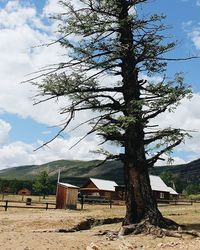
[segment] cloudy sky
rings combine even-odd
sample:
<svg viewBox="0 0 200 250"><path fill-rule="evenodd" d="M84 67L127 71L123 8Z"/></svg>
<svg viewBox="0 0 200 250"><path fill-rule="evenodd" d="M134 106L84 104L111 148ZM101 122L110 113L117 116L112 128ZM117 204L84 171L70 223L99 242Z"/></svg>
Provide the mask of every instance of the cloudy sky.
<svg viewBox="0 0 200 250"><path fill-rule="evenodd" d="M47 147L34 152L34 149L54 136L58 129L54 126L64 121L64 117L59 116L58 108L64 103L46 103L39 106L33 106L33 100L38 91L29 84L20 84L20 82L30 77L26 75L38 70L43 66L60 61L64 53L58 45L48 47L40 45L53 41L56 37L56 24L52 22L48 19L49 15L60 11L60 8L56 0L0 0L0 84L1 88L0 95L0 169L14 166L32 164L39 164L50 161L60 159L73 159L86 160L98 158L89 151L95 150L99 141L99 137L93 136L86 139L73 149L68 149L78 141L87 129L87 126L67 134L64 138L58 138ZM192 139L186 141L185 144L179 146L174 153L175 163L181 163L200 158L200 87L199 83L200 59L198 60L186 61L178 63L174 62L169 64L168 75L172 75L176 72L185 72L185 79L187 83L192 85L194 91L194 95L191 101L185 99L175 114L167 114L160 116L158 120L162 126L169 125L175 126L187 129L197 130ZM155 12L167 14L166 22L171 26L170 34L179 42L177 49L172 54L172 56L181 57L200 54L200 0L158 0L145 7L148 13ZM82 113L74 124L87 119L90 114ZM120 150L107 145L106 148L116 151Z"/></svg>

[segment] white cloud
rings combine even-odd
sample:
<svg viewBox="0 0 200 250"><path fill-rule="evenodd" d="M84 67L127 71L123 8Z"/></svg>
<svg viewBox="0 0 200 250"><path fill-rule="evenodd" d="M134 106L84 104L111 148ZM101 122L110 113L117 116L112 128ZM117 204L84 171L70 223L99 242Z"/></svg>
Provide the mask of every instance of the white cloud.
<svg viewBox="0 0 200 250"><path fill-rule="evenodd" d="M60 116L58 110L67 103L67 99L62 99L57 102L51 101L47 103L43 103L38 106L33 106L33 97L38 94L37 89L27 83L19 85L20 81L36 76L34 74L25 77L25 75L39 70L46 65L49 65L57 63L63 60L63 49L57 44L53 45L50 47L39 45L48 43L55 39L55 35L52 31L52 25L45 25L37 15L36 9L32 6L24 6L20 4L20 1L9 1L5 8L0 11L0 54L1 58L0 65L1 90L0 99L0 111L16 114L24 118L30 117L36 121L48 125L55 125L60 123L65 117ZM57 1L48 1L44 9L49 11L56 10ZM87 117L91 115L87 112L83 114L79 114L79 118L87 119ZM46 27L41 30L42 26Z"/></svg>
<svg viewBox="0 0 200 250"><path fill-rule="evenodd" d="M179 157L173 157L173 163L172 164L174 165L178 165L187 163L189 161L186 161Z"/></svg>
<svg viewBox="0 0 200 250"><path fill-rule="evenodd" d="M38 146L42 145L43 141L38 141L34 144L29 144L19 141L9 143L8 139L11 128L10 124L9 124L4 121L0 120L0 164L1 168L32 164L40 164L51 161L61 159L69 159L90 160L100 158L90 152L96 150L97 144L101 141L99 137L95 136L95 135L87 137L85 140L81 141L79 145L70 149L77 141L81 139L80 133L83 133L79 131L71 137L66 139L60 138L55 139L52 143L45 147L35 152L34 151ZM190 103L185 100L182 105L178 109L176 113L162 114L158 122L161 126L172 125L175 127L181 127L187 129L194 129L199 127L200 123L200 116L198 112L198 107L197 107L199 95L196 94ZM186 143L186 144L179 147L179 151L184 151L192 152L194 158L194 154L194 153L198 154L200 150L199 141L199 133L194 138ZM185 163L189 160L192 160L193 158L188 156L187 160L182 159L179 157L174 157L174 161L173 164L181 164ZM106 149L115 153L119 153L119 149L115 148L112 146L106 145ZM161 161L155 165L165 165L168 163ZM191 107L195 107L192 111ZM188 119L187 121L186 116Z"/></svg>
<svg viewBox="0 0 200 250"><path fill-rule="evenodd" d="M196 130L198 131L200 127L200 114L199 110L200 94L196 93L195 93L191 99L184 99L174 112L170 112L162 113L158 118L156 121L161 127L169 126L186 129L187 130Z"/></svg>
<svg viewBox="0 0 200 250"><path fill-rule="evenodd" d="M185 99L181 102L181 105L177 108L175 112L168 113L168 112L161 114L154 122L155 124L159 124L162 128L169 126L169 127L185 129L186 130L191 134L192 138L186 140L184 144L183 143L175 149L182 153L187 154L187 158L188 160L192 160L198 157L199 157L200 147L199 141L200 139L200 115L199 108L200 98L200 94L196 92L191 100ZM195 131L197 132L190 132L188 131Z"/></svg>
<svg viewBox="0 0 200 250"><path fill-rule="evenodd" d="M200 27L195 27L193 31L189 33L189 37L190 37L194 44L197 49L200 49Z"/></svg>
<svg viewBox="0 0 200 250"><path fill-rule="evenodd" d="M19 82L24 80L26 74L37 70L45 65L60 62L60 55L64 53L58 45L51 46L51 48L44 46L34 47L36 46L51 41L54 37L52 26L45 25L37 15L35 8L32 6L24 6L18 1L9 1L4 9L0 10L0 53L1 57L0 66L1 89L0 100L0 112L16 114L24 118L30 117L36 121L48 125L55 125L60 123L65 119L58 114L58 109L67 103L67 100L63 99L56 103L52 101L47 103L43 103L38 106L33 106L33 102L32 97L37 94L37 90L29 84L20 85ZM71 150L67 149L82 137L88 129L88 125L84 125L83 127L71 132L71 139L57 139L49 145L51 149L43 149L34 153L33 150L38 147L38 142L34 145L27 144L20 141L9 143L5 140L9 137L10 126L2 121L0 125L2 127L0 137L0 162L1 166L14 166L24 164L35 164L43 163L48 161L62 158L69 159L86 159L97 158L97 155L92 155L88 150L95 150L99 141L98 137L92 135L84 141L78 146ZM87 120L93 115L89 112L80 112L69 128L69 130L81 122ZM52 12L52 8L57 11L56 1L48 1L44 11L45 14Z"/></svg>
<svg viewBox="0 0 200 250"><path fill-rule="evenodd" d="M48 0L43 10L43 14L46 16L50 16L54 14L62 13L63 12L63 8L58 2L58 0Z"/></svg>
<svg viewBox="0 0 200 250"><path fill-rule="evenodd" d="M63 5L59 4L59 0L48 0L43 10L43 14L47 16L53 16L51 15L61 13L65 12L65 8L66 9ZM74 4L72 5L76 8L74 9L79 9L83 7L85 7L84 3L79 0L69 0L70 4Z"/></svg>
<svg viewBox="0 0 200 250"><path fill-rule="evenodd" d="M191 20L190 20L186 22L183 22L183 28L184 32L186 32L188 37L191 39L196 49L200 49L200 26L199 24L195 24L195 22Z"/></svg>
<svg viewBox="0 0 200 250"><path fill-rule="evenodd" d="M173 162L171 163L168 162L168 157L164 155L164 156L161 157L165 160L164 161L162 160L158 160L155 165L156 166L160 166L173 165L186 164L188 161L181 159L183 158L177 157L171 157L173 158Z"/></svg>
<svg viewBox="0 0 200 250"><path fill-rule="evenodd" d="M0 107L1 111L17 114L23 117L30 117L45 124L53 125L60 119L57 113L60 104L56 105L46 104L41 105L39 109L33 106L33 100L30 99L37 93L35 88L29 84L20 85L19 82L25 79L25 75L29 73L33 72L46 65L56 63L60 60L61 48L57 45L51 46L51 50L45 46L36 46L52 41L54 35L45 32L52 29L41 21L37 15L36 10L33 6L22 6L19 1L9 1L4 9L0 10L0 54L1 58L0 65L1 70L0 72L1 84ZM48 109L48 105L52 105L52 109ZM45 29L41 30L41 27L45 27Z"/></svg>
<svg viewBox="0 0 200 250"><path fill-rule="evenodd" d="M33 72L46 65L60 62L63 52L60 47L56 45L49 47L42 46L36 47L35 46L49 42L55 39L55 24L46 24L43 20L44 16L63 11L57 4L57 0L48 0L43 12L43 16L39 17L34 6L23 6L20 1L9 1L5 8L0 11L0 57L1 55L0 66L1 91L0 98L0 112L16 114L24 118L29 117L39 122L49 125L59 124L64 118L58 114L58 109L68 101L61 99L58 103L51 102L38 105L33 107L31 98L37 93L36 89L29 84L21 85L17 83L24 80L24 75ZM14 166L24 164L39 164L53 160L65 158L66 159L81 159L85 160L97 158L97 155L90 154L88 150L95 150L100 139L94 135L81 142L78 146L70 150L67 149L80 139L88 129L88 125L84 125L83 127L71 132L71 136L68 140L59 138L49 145L50 147L33 152L40 142L33 144L27 144L19 141L8 143L9 135L11 127L8 123L0 120L0 166ZM198 129L200 126L200 115L198 110L200 94L195 94L191 102L185 100L175 114L166 114L159 117L158 121L162 126L171 125L174 127L182 127L186 129ZM196 136L182 147L187 150L197 153L200 149L198 140ZM93 115L89 112L81 112L73 122L69 129L81 122L86 120ZM195 45L200 49L200 43L199 41L200 33L197 28L195 33L190 33ZM106 144L106 148L115 151L120 150ZM79 1L74 1L77 8L81 6ZM176 157L176 163L182 160ZM101 81L107 83L108 78Z"/></svg>
<svg viewBox="0 0 200 250"><path fill-rule="evenodd" d="M14 29L15 27L24 25L28 22L26 21L31 21L32 18L36 18L36 11L34 8L30 7L22 7L19 3L18 1L12 1L8 2L4 10L3 8L0 13L0 22L1 26L5 28ZM17 23L16 21L17 19Z"/></svg>
<svg viewBox="0 0 200 250"><path fill-rule="evenodd" d="M196 3L197 6L200 6L200 0L197 0Z"/></svg>
<svg viewBox="0 0 200 250"><path fill-rule="evenodd" d="M68 149L75 144L79 137L75 138L65 139L59 138L55 139L49 146L50 147L45 147L37 151L33 150L43 143L39 141L35 144L29 144L19 141L18 141L0 146L0 168L12 167L22 165L41 164L55 160L64 159L69 159L89 160L98 158L95 154L91 154L90 150L93 151L96 149L96 140L86 140L81 143L81 147L76 148Z"/></svg>
<svg viewBox="0 0 200 250"><path fill-rule="evenodd" d="M5 144L8 140L9 136L9 133L11 129L11 125L8 123L0 119L0 146Z"/></svg>

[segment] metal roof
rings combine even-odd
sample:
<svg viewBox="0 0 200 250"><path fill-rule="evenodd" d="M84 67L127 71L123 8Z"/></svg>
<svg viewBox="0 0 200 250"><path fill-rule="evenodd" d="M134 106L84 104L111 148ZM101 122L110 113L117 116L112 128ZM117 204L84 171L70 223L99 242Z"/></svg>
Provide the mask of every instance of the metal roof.
<svg viewBox="0 0 200 250"><path fill-rule="evenodd" d="M98 189L106 191L115 191L115 187L118 186L116 182L114 181L105 180L93 178L90 178L90 179Z"/></svg>
<svg viewBox="0 0 200 250"><path fill-rule="evenodd" d="M170 187L167 186L162 179L158 176L150 175L150 181L151 187L153 191L170 192L170 194L173 194L178 195L178 193ZM90 181L92 181L96 187L100 190L109 191L115 191L115 187L118 186L116 182L114 181L98 179L94 178L90 178ZM78 189L80 187L72 185L68 183L64 183L58 182L58 184L63 186L66 187L70 188L74 188Z"/></svg>
<svg viewBox="0 0 200 250"><path fill-rule="evenodd" d="M70 188L74 188L79 189L79 187L78 186L70 185L72 184L58 182L58 185L62 185L62 186Z"/></svg>
<svg viewBox="0 0 200 250"><path fill-rule="evenodd" d="M153 191L169 192L170 192L169 189L169 188L159 176L150 175L150 181L151 187Z"/></svg>
<svg viewBox="0 0 200 250"><path fill-rule="evenodd" d="M177 195L179 194L173 189L174 188L169 187L168 187L170 194Z"/></svg>
<svg viewBox="0 0 200 250"><path fill-rule="evenodd" d="M171 193L172 191L164 182L159 176L150 175L150 181L151 187L153 191L169 192ZM98 189L108 191L115 191L115 187L118 186L116 182L107 180L98 179L94 178L90 178L90 179Z"/></svg>

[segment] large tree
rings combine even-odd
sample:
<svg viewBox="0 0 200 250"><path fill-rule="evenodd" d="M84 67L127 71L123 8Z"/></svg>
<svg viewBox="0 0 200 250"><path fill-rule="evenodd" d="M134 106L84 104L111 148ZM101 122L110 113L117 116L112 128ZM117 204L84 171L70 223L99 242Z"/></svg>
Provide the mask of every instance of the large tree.
<svg viewBox="0 0 200 250"><path fill-rule="evenodd" d="M174 78L170 79L165 76L167 61L172 59L167 58L167 53L173 49L176 44L169 41L169 37L165 37L165 26L162 21L165 17L156 14L143 16L141 5L147 4L148 0L79 0L74 7L71 1L60 1L63 7L63 13L55 17L59 22L59 31L61 35L57 42L66 49L68 55L64 61L51 69L41 82L34 83L40 89L43 99L39 103L54 98L65 97L69 99L70 104L62 109L61 113L69 117L60 132L61 133L80 111L94 110L94 117L85 122L91 124L91 129L88 134L95 132L103 138L105 142L115 142L125 150L119 155L107 155L107 159L120 159L124 165L124 181L126 188L126 214L122 225L128 225L132 224L143 225L149 224L163 228L176 224L162 217L151 191L148 171L164 153L168 153L176 146L180 144L184 139L186 132L178 128L160 128L154 122L155 118L160 114L166 111L173 111L182 99L190 94L191 90L184 85L184 80L182 74L176 74Z"/></svg>
<svg viewBox="0 0 200 250"><path fill-rule="evenodd" d="M42 195L43 195L43 199L45 199L46 195L49 195L51 191L51 184L49 176L47 172L45 171L41 171L43 172L40 172L36 178L36 179L33 185L33 189L37 194Z"/></svg>

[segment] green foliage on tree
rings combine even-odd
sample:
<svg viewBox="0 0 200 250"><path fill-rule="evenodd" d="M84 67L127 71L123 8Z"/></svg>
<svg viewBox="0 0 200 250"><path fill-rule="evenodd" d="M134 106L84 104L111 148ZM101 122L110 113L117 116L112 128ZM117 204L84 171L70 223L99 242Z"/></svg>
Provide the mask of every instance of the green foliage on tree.
<svg viewBox="0 0 200 250"><path fill-rule="evenodd" d="M163 181L164 181L167 186L171 187L176 191L179 193L182 193L183 189L186 187L186 183L182 181L179 177L174 175L170 172L166 171L164 171L160 173L160 176Z"/></svg>
<svg viewBox="0 0 200 250"><path fill-rule="evenodd" d="M166 185L172 187L173 188L174 179L175 179L172 173L168 172L162 172L160 175L161 179L165 182Z"/></svg>
<svg viewBox="0 0 200 250"><path fill-rule="evenodd" d="M0 193L2 193L2 194L6 192L6 190L10 189L9 188L8 181L0 179Z"/></svg>
<svg viewBox="0 0 200 250"><path fill-rule="evenodd" d="M200 194L195 194L197 195L189 195L189 198L195 200L199 200L200 202Z"/></svg>
<svg viewBox="0 0 200 250"><path fill-rule="evenodd" d="M68 55L60 64L51 66L42 80L34 83L40 91L42 98L37 103L65 97L68 101L68 105L62 108L61 113L66 115L67 119L61 130L55 137L60 135L79 112L88 111L93 111L93 117L79 124L88 124L91 128L84 137L94 132L103 138L103 143L109 142L114 143L123 148L122 153L114 155L108 152L104 152L108 160L115 159L121 160L124 164L124 172L126 188L126 214L123 225L143 222L166 228L174 223L162 217L162 216L153 197L150 185L148 171L164 154L169 155L173 148L183 142L188 133L184 130L171 127L161 128L155 122L155 118L166 111L173 112L182 99L190 96L191 90L184 82L183 73L177 73L172 80L166 77L167 62L172 59L167 57L167 53L175 48L176 44L163 34L166 28L163 22L164 16L155 14L150 15L142 13L142 5L152 1L144 0L81 0L78 7L73 5L71 1L62 0L63 13L53 17L59 21L59 27L60 37L57 42L67 51ZM154 80L159 76L158 80Z"/></svg>
<svg viewBox="0 0 200 250"><path fill-rule="evenodd" d="M186 187L186 191L187 195L195 195L200 193L200 184L196 183L192 183L190 184Z"/></svg>
<svg viewBox="0 0 200 250"><path fill-rule="evenodd" d="M178 177L177 176L174 183L175 183L176 190L178 193L182 193L186 186L186 185L185 181Z"/></svg>
<svg viewBox="0 0 200 250"><path fill-rule="evenodd" d="M33 190L34 190L36 194L43 195L43 199L45 199L45 196L49 194L50 194L51 190L51 184L49 176L47 172L45 171L41 171L43 172L40 172L36 179L35 183L33 185Z"/></svg>

